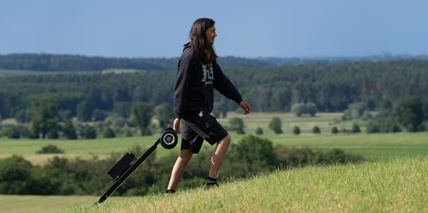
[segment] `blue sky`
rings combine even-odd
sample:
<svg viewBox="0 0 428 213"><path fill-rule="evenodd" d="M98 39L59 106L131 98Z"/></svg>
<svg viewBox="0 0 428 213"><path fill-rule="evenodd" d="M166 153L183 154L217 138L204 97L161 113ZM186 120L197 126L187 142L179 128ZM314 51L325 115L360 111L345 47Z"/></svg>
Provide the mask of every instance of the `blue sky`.
<svg viewBox="0 0 428 213"><path fill-rule="evenodd" d="M217 53L221 56L260 57L308 57L331 56L362 56L383 54L385 52L395 54L428 52L428 12L428 1L416 0L271 0L258 1L230 0L203 1L191 0L127 0L123 1L101 0L0 0L0 54L19 53L42 53L75 54L91 56L122 57L175 57L180 55L182 46L188 39L188 35L192 22L199 17L211 17L216 21L217 35L215 46Z"/></svg>

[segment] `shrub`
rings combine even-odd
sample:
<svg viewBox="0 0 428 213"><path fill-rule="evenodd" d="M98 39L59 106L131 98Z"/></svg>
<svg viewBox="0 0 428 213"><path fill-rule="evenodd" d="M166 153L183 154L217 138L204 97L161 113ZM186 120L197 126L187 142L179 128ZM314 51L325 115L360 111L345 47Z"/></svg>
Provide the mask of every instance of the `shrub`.
<svg viewBox="0 0 428 213"><path fill-rule="evenodd" d="M351 130L352 133L360 133L361 132L360 127L356 124L354 123Z"/></svg>
<svg viewBox="0 0 428 213"><path fill-rule="evenodd" d="M318 126L314 126L312 132L315 134L320 134L321 132L319 127Z"/></svg>
<svg viewBox="0 0 428 213"><path fill-rule="evenodd" d="M53 145L49 145L42 147L40 150L35 153L40 154L51 154L60 153L64 153L64 150L63 149L59 149L57 146Z"/></svg>
<svg viewBox="0 0 428 213"><path fill-rule="evenodd" d="M261 127L257 127L256 131L256 135L263 135L263 129Z"/></svg>
<svg viewBox="0 0 428 213"><path fill-rule="evenodd" d="M344 128L342 128L342 130L341 128L339 132L343 134L346 134L350 132L348 129Z"/></svg>
<svg viewBox="0 0 428 213"><path fill-rule="evenodd" d="M86 126L84 127L83 127L81 132L81 136L86 139L96 139L97 137L96 129L92 126Z"/></svg>
<svg viewBox="0 0 428 213"><path fill-rule="evenodd" d="M279 134L283 132L282 129L282 123L279 117L273 117L270 123L269 124L269 128L273 130L275 134Z"/></svg>
<svg viewBox="0 0 428 213"><path fill-rule="evenodd" d="M337 127L334 126L332 129L332 134L337 134L339 132Z"/></svg>
<svg viewBox="0 0 428 213"><path fill-rule="evenodd" d="M242 118L234 117L235 118L231 118L229 121L230 126L230 130L235 131L236 131L237 134L245 134L244 128L245 126Z"/></svg>
<svg viewBox="0 0 428 213"><path fill-rule="evenodd" d="M106 138L113 138L115 137L115 133L109 126L104 132L103 136Z"/></svg>
<svg viewBox="0 0 428 213"><path fill-rule="evenodd" d="M2 128L2 135L12 139L19 139L20 137L20 133L18 127L14 125L7 125Z"/></svg>
<svg viewBox="0 0 428 213"><path fill-rule="evenodd" d="M293 130L293 134L297 135L301 134L299 133L301 132L299 127L298 126L294 126Z"/></svg>
<svg viewBox="0 0 428 213"><path fill-rule="evenodd" d="M77 136L75 128L73 124L70 120L66 120L64 123L64 124L62 128L63 136L67 139L77 139Z"/></svg>
<svg viewBox="0 0 428 213"><path fill-rule="evenodd" d="M378 133L379 131L379 127L377 125L370 123L369 123L366 130L367 133Z"/></svg>

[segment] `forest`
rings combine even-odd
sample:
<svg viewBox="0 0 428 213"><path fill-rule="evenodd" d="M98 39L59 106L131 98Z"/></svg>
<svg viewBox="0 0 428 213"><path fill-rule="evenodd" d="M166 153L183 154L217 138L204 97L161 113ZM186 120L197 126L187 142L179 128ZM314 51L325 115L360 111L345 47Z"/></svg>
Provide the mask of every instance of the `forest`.
<svg viewBox="0 0 428 213"><path fill-rule="evenodd" d="M400 101L412 96L416 96L427 101L428 61L423 60L409 59L405 60L372 62L354 62L331 64L319 64L268 66L224 67L223 70L227 76L235 85L241 93L244 99L252 105L253 111L260 112L289 112L295 103L314 103L318 112L341 112L348 109L349 105L358 102L366 102L378 108L392 107ZM140 71L120 73L112 72L69 72L47 75L16 76L0 78L0 118L17 118L21 120L28 119L27 112L31 106L32 102L41 98L52 98L56 101L58 113L68 117L77 116L79 108L89 114L85 120L91 120L95 111L119 113L125 117L129 116L132 103L139 102L148 102L158 105L165 103L172 105L175 71L166 69L154 71ZM215 114L219 115L223 112L236 110L237 105L216 92L215 101ZM242 64L246 64L242 60L235 59ZM170 66L165 63L164 67Z"/></svg>

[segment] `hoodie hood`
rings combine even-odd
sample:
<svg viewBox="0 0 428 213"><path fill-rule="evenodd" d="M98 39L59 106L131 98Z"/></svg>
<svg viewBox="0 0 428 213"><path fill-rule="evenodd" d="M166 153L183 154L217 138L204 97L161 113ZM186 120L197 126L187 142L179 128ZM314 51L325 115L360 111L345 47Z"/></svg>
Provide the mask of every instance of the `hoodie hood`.
<svg viewBox="0 0 428 213"><path fill-rule="evenodd" d="M187 49L187 48L191 48L192 46L191 42L189 42L183 45L183 51Z"/></svg>

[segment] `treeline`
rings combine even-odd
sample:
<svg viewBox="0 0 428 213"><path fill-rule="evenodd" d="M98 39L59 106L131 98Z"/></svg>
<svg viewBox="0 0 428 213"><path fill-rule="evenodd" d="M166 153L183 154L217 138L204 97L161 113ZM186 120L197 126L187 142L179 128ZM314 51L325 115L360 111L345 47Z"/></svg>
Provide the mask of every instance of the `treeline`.
<svg viewBox="0 0 428 213"><path fill-rule="evenodd" d="M0 160L0 194L25 194L48 195L90 195L101 196L114 181L106 172L122 157L124 153L112 153L109 157L100 159L96 156L90 159L75 158L69 159L58 156L51 159L42 166L33 164L19 156L14 156ZM248 178L263 172L268 172L279 169L284 170L312 165L330 165L352 163L358 163L366 160L358 154L347 153L338 149L323 151L306 148L288 148L282 145L274 146L270 140L249 135L238 142L232 144L225 159L221 170L220 183ZM162 193L166 189L172 168L177 157L176 153L163 157L156 157L156 151L140 165L140 166L118 189L114 195L140 196L158 192ZM202 186L206 180L209 166L211 151L203 149L200 154L194 156L188 166L179 185L180 189ZM134 146L128 150L138 158L146 150L139 146Z"/></svg>
<svg viewBox="0 0 428 213"><path fill-rule="evenodd" d="M19 54L10 54L0 55L0 69L15 70L54 71L58 72L63 71L99 71L113 69L126 69L141 70L158 71L175 70L177 67L178 57L164 58L125 58L111 57L91 56L64 54L52 54L42 53L38 54L32 53L21 53ZM243 68L255 68L281 66L285 65L290 66L339 64L359 62L375 62L388 61L409 60L413 59L420 60L428 60L428 55L421 54L419 55L398 55L384 54L382 55L376 55L361 57L330 57L300 58L296 57L288 58L266 57L268 58L248 58L228 56L219 58L219 64L224 67Z"/></svg>
<svg viewBox="0 0 428 213"><path fill-rule="evenodd" d="M43 54L9 54L7 55L0 55L0 69L17 70L52 71L78 71L82 72L93 71L101 71L111 69L129 69L155 71L167 71L176 70L177 67L178 57L170 58L114 58L104 57L75 55ZM219 64L225 67L265 67L272 65L268 63L260 60L235 57L223 57L219 59Z"/></svg>
<svg viewBox="0 0 428 213"><path fill-rule="evenodd" d="M406 60L400 61L379 62L375 63L359 62L344 64L324 65L287 66L263 68L225 68L224 71L241 92L245 100L251 104L254 112L289 112L294 103L310 103L315 105L317 112L335 112L347 110L350 104L360 102L370 102L374 107L379 109L395 105L400 101L412 96L419 96L424 102L428 97L428 83L427 61ZM76 116L78 109L93 112L98 111L119 113L125 117L129 116L130 106L136 102L150 102L156 105L166 103L172 105L173 91L176 76L175 72L139 72L122 74L108 73L89 73L28 76L0 78L0 117L5 118L17 117L24 120L32 102L43 97L56 99L58 112L70 116ZM237 109L237 105L233 102L227 100L216 92L215 107L215 114L220 115Z"/></svg>

